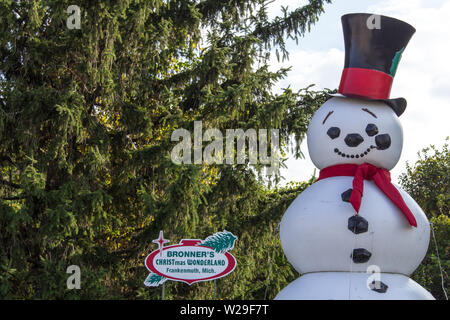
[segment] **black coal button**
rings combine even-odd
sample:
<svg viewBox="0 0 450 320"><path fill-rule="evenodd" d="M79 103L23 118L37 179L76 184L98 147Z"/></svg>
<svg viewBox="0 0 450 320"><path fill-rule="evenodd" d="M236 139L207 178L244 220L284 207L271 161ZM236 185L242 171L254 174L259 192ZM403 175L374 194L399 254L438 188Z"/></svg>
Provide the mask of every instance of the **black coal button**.
<svg viewBox="0 0 450 320"><path fill-rule="evenodd" d="M342 201L346 202L350 202L350 197L353 190L353 188L352 190L351 188L347 190L341 194Z"/></svg>
<svg viewBox="0 0 450 320"><path fill-rule="evenodd" d="M372 254L367 250L363 248L357 248L359 249L354 249L352 254L351 257L352 258L354 263L363 263L367 262L370 258Z"/></svg>
<svg viewBox="0 0 450 320"><path fill-rule="evenodd" d="M348 229L354 233L357 234L363 233L368 231L368 221L362 217L358 215L354 215L348 219Z"/></svg>
<svg viewBox="0 0 450 320"><path fill-rule="evenodd" d="M380 281L376 281L374 280L369 286L371 289L372 290L379 293L386 293L388 286L384 283Z"/></svg>

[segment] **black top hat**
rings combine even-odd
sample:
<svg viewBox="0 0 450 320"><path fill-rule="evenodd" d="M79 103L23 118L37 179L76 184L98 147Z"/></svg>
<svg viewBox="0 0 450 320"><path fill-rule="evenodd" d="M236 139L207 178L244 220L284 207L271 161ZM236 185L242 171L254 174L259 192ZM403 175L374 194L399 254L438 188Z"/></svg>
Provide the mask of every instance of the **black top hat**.
<svg viewBox="0 0 450 320"><path fill-rule="evenodd" d="M342 15L342 21L345 45L345 64L338 92L345 96L386 102L400 117L406 107L406 102L405 98L390 99L390 93L394 77L402 54L410 39L415 32L415 28L405 22L386 16L361 13Z"/></svg>

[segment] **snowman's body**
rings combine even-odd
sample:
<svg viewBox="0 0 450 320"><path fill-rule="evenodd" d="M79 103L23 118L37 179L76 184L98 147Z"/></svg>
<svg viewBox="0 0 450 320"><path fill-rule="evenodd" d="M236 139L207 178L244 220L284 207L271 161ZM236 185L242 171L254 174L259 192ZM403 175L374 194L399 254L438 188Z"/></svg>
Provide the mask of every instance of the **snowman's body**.
<svg viewBox="0 0 450 320"><path fill-rule="evenodd" d="M417 222L417 227L411 226L403 214L371 180L364 180L364 191L358 217L364 219L368 227L357 232L349 228L349 220L357 214L343 194L352 188L353 176L336 176L317 181L298 196L290 206L282 218L280 232L281 243L286 256L292 265L302 276L282 290L275 299L433 299L427 291L408 277L420 264L428 249L430 228L427 218L419 206L407 193L396 186L406 204L413 214ZM318 110L311 121L308 131L308 149L312 160L319 169L343 163L357 164L368 163L389 170L393 168L400 157L403 139L401 125L394 111L381 102L342 98L332 98ZM355 249L366 253L363 261L352 258ZM372 279L376 281L374 285L370 286Z"/></svg>
<svg viewBox="0 0 450 320"><path fill-rule="evenodd" d="M423 300L425 299L430 300L435 299L425 289L405 275L384 273L380 274L380 278L383 283L389 283L389 288L384 294L370 289L367 284L372 281L370 274L366 273L334 272L319 272L306 274L302 276L282 290L275 299L280 300Z"/></svg>
<svg viewBox="0 0 450 320"><path fill-rule="evenodd" d="M289 261L303 276L280 292L276 299L421 299L432 298L430 294L407 276L415 270L422 260L427 250L429 241L429 225L426 217L420 208L406 192L401 191L403 198L415 216L418 225L417 229L410 226L402 214L371 181L365 181L363 201L358 215L368 220L368 231L357 235L348 229L348 219L354 216L355 212L350 203L342 201L341 194L352 187L352 177L333 177L316 182L297 197L284 215L281 224L281 239L283 248ZM372 254L368 261L363 263L354 263L351 257L353 250L359 248L365 249ZM384 294L370 289L368 278L382 282L389 287ZM373 270L381 274L372 274Z"/></svg>

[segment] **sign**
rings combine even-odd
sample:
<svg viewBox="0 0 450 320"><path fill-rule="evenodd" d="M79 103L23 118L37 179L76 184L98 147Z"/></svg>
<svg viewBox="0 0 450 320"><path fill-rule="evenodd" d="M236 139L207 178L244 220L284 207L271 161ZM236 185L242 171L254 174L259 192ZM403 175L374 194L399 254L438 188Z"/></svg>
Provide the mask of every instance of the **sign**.
<svg viewBox="0 0 450 320"><path fill-rule="evenodd" d="M146 286L154 287L158 286L168 280L185 282L190 285L196 282L212 280L223 277L231 273L236 268L236 259L228 251L234 249L234 242L238 238L228 231L224 230L208 237L204 240L196 239L182 239L179 244L164 247L164 244L170 241L163 238L163 231L161 231L158 239L152 240L159 245L158 249L149 254L145 260L145 264L150 273L144 282Z"/></svg>

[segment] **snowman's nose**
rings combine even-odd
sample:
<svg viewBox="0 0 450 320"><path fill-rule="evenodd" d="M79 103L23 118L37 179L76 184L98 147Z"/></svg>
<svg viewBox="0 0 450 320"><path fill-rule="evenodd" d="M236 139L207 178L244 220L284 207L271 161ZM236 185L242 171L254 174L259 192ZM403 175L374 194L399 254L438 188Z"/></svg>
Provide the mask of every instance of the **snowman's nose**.
<svg viewBox="0 0 450 320"><path fill-rule="evenodd" d="M344 140L348 147L356 147L364 141L363 137L360 134L354 133L347 135Z"/></svg>

